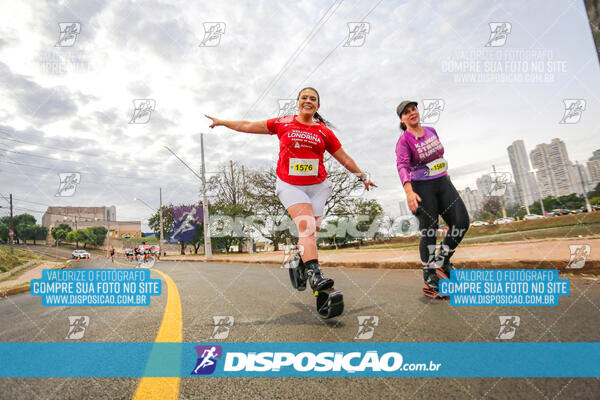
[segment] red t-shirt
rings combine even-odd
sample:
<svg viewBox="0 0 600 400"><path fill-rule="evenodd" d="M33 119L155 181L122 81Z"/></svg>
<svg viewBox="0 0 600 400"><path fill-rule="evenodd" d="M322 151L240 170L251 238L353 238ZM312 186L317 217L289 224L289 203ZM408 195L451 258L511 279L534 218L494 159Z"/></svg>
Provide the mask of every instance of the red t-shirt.
<svg viewBox="0 0 600 400"><path fill-rule="evenodd" d="M298 122L295 115L291 115L267 120L267 128L271 134L277 134L280 141L280 150L276 173L279 178L285 182L295 185L310 185L322 182L326 179L327 175L323 162L323 157L325 149L332 154L342 147L334 133L322 123L307 125Z"/></svg>

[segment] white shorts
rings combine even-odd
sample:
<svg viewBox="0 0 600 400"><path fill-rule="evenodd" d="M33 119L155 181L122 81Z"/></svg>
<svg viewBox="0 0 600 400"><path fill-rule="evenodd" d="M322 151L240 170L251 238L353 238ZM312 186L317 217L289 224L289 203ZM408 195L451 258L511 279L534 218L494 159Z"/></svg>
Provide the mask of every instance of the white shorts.
<svg viewBox="0 0 600 400"><path fill-rule="evenodd" d="M325 204L330 194L333 185L331 181L327 180L317 184L309 185L293 185L285 182L278 178L277 177L276 189L276 193L286 210L292 205L302 203L307 203L312 205L314 217L323 216Z"/></svg>

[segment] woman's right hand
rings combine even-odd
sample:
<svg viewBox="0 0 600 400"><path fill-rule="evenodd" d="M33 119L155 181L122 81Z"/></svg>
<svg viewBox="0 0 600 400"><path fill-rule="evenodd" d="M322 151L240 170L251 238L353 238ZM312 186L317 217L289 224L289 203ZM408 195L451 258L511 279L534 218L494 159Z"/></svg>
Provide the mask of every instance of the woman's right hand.
<svg viewBox="0 0 600 400"><path fill-rule="evenodd" d="M211 129L215 127L215 126L219 126L223 124L221 122L218 118L212 117L210 116L205 114L205 118L206 117L212 120L212 122L210 126L209 126Z"/></svg>
<svg viewBox="0 0 600 400"><path fill-rule="evenodd" d="M407 200L408 206L411 211L411 212L416 213L416 212L418 208L418 204L421 200L420 196L416 193L413 191L411 191L407 193Z"/></svg>

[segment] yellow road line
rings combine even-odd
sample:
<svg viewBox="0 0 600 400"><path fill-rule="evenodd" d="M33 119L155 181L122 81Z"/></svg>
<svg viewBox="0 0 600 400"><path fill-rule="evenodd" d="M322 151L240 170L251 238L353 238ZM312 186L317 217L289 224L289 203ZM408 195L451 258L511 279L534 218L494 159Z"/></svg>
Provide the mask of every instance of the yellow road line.
<svg viewBox="0 0 600 400"><path fill-rule="evenodd" d="M167 274L155 269L150 269L161 275L166 281L168 290L165 310L161 324L155 342L174 342L178 343L182 342L182 317L180 297L175 283ZM143 377L140 382L133 398L134 400L157 399L164 400L179 399L179 393L180 377Z"/></svg>
<svg viewBox="0 0 600 400"><path fill-rule="evenodd" d="M167 283L167 299L163 318L155 342L182 343L182 317L180 297L175 283L168 275L156 269L150 269L161 275ZM143 377L140 382L132 400L160 399L158 400L175 400L179 398L180 377ZM127 267L132 268L133 265L123 263L115 259L114 263Z"/></svg>

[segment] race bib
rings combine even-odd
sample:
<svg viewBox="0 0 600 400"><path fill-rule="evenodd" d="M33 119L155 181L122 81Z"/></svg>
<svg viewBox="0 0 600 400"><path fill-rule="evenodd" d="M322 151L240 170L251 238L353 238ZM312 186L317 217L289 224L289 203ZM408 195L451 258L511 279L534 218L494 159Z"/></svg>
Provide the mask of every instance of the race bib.
<svg viewBox="0 0 600 400"><path fill-rule="evenodd" d="M428 176L434 176L439 175L447 171L447 162L444 158L440 158L426 164L426 165L428 169Z"/></svg>
<svg viewBox="0 0 600 400"><path fill-rule="evenodd" d="M289 175L302 176L318 176L319 159L309 159L289 158Z"/></svg>

